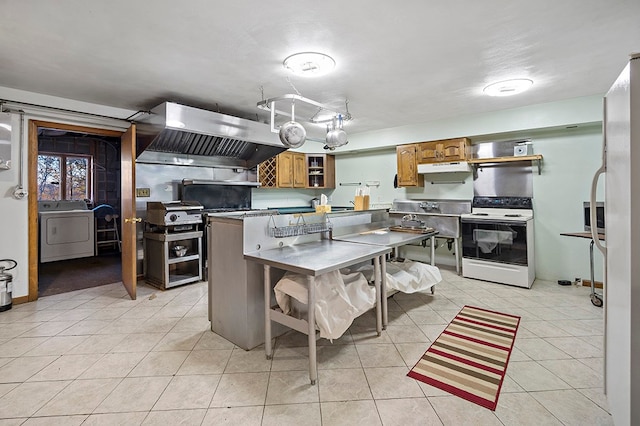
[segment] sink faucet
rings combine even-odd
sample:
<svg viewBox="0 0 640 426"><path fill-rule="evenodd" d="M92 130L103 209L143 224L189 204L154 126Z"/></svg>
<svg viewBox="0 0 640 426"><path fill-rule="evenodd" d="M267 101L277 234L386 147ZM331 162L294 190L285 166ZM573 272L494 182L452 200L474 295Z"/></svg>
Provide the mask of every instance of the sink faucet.
<svg viewBox="0 0 640 426"><path fill-rule="evenodd" d="M424 209L428 211L435 210L439 209L439 204L435 202L421 202L419 205L419 207Z"/></svg>

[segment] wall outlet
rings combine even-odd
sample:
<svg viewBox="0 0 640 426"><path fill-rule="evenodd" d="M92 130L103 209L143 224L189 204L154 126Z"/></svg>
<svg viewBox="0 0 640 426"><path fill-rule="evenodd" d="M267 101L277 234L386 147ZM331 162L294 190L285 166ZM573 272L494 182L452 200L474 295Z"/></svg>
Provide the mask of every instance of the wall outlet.
<svg viewBox="0 0 640 426"><path fill-rule="evenodd" d="M139 197L150 197L150 188L136 188L136 196Z"/></svg>

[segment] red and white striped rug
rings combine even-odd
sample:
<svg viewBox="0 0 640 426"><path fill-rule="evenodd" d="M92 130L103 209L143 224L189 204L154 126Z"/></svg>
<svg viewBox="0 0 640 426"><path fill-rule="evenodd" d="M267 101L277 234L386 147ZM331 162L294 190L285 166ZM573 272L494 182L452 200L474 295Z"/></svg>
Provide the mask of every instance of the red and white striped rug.
<svg viewBox="0 0 640 426"><path fill-rule="evenodd" d="M429 348L413 368L409 371L408 376L490 409L495 410L521 317L469 306L465 306L461 310Z"/></svg>

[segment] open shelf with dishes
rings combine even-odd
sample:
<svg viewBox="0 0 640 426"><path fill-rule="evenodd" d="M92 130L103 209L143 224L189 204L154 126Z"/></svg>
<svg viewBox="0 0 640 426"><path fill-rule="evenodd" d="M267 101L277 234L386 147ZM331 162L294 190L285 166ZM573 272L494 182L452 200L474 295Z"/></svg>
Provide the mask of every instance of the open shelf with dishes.
<svg viewBox="0 0 640 426"><path fill-rule="evenodd" d="M334 172L335 168L334 158L332 155L320 154L307 154L307 188L335 188L335 176Z"/></svg>

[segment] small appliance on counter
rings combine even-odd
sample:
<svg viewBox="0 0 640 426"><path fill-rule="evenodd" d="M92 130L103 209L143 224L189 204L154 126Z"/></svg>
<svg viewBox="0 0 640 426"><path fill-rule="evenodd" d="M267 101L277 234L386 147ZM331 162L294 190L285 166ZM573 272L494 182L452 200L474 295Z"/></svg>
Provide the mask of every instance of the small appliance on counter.
<svg viewBox="0 0 640 426"><path fill-rule="evenodd" d="M188 226L183 228L184 225L197 225L203 223L202 216L203 206L197 202L173 201L169 202L147 202L147 223L159 227L168 228L172 231L178 230L194 229Z"/></svg>
<svg viewBox="0 0 640 426"><path fill-rule="evenodd" d="M594 202L596 213L596 230L598 234L605 234L605 202ZM591 203L587 201L583 203L584 231L590 232L592 228L591 221Z"/></svg>
<svg viewBox="0 0 640 426"><path fill-rule="evenodd" d="M319 202L315 207L315 212L318 213L330 213L332 208L330 204L328 204L328 198L325 194L321 194L321 196Z"/></svg>

